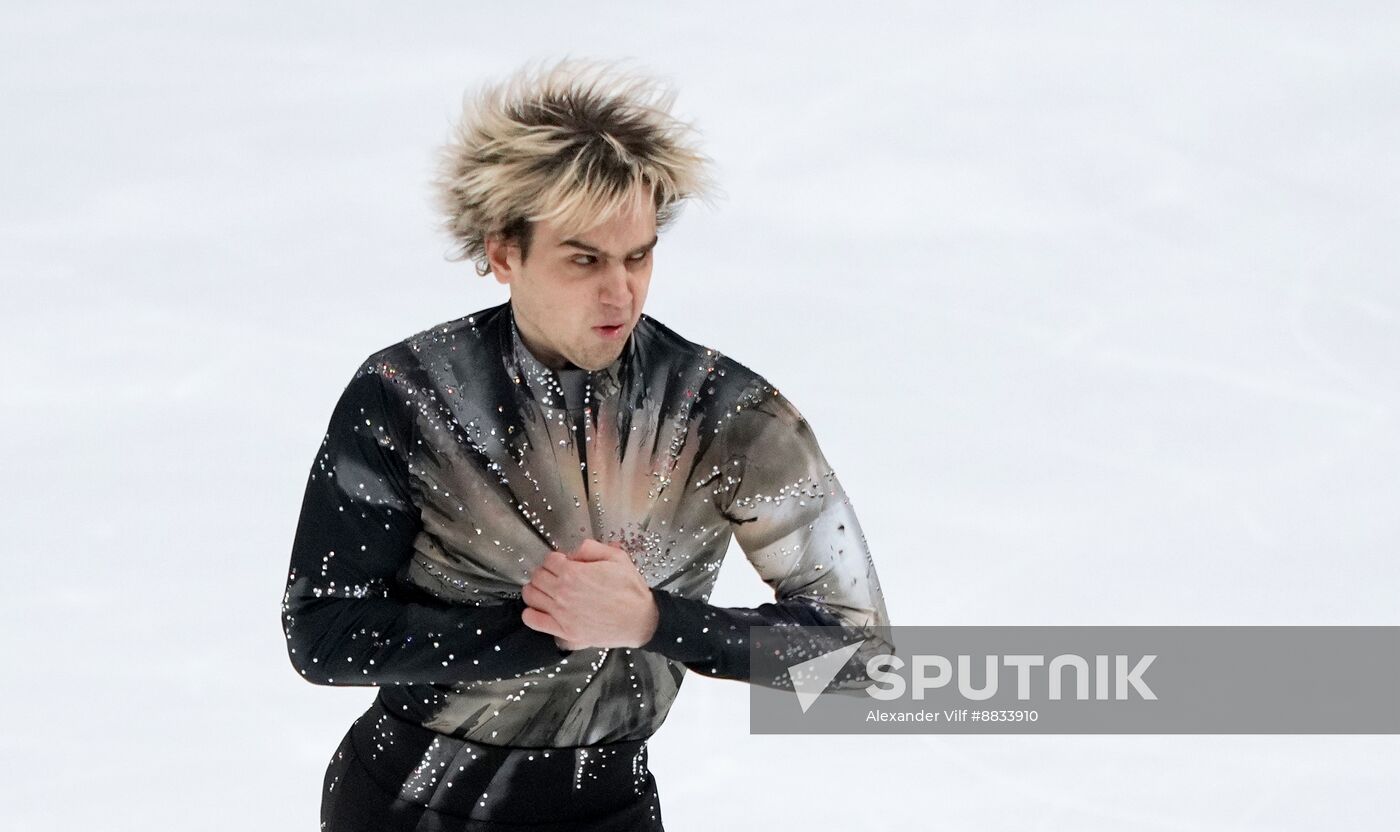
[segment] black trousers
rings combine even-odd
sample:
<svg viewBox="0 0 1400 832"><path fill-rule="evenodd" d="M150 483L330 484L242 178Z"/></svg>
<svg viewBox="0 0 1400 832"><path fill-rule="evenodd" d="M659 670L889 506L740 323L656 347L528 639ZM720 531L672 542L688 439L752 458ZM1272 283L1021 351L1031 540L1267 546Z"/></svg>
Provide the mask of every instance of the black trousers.
<svg viewBox="0 0 1400 832"><path fill-rule="evenodd" d="M323 832L499 832L517 830L603 832L663 829L656 783L647 766L647 748L644 740L575 747L536 749L489 745L449 737L391 714L378 700L355 720L332 757L324 778L320 825Z"/></svg>

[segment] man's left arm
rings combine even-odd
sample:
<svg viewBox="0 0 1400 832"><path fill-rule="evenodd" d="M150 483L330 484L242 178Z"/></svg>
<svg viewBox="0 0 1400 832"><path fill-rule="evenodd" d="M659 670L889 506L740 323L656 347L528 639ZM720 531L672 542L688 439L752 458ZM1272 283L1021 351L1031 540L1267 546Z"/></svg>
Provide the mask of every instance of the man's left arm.
<svg viewBox="0 0 1400 832"><path fill-rule="evenodd" d="M868 685L862 670L866 657L894 652L886 607L876 570L852 505L805 419L786 397L762 381L736 410L723 434L722 458L738 471L738 484L727 494L722 508L746 557L775 594L775 601L752 608L723 608L653 587L658 614L657 632L644 646L707 675L784 688L792 686L783 669L852 643L862 642L847 667L859 668L836 678L836 689ZM763 669L750 667L750 627L770 627L759 646Z"/></svg>

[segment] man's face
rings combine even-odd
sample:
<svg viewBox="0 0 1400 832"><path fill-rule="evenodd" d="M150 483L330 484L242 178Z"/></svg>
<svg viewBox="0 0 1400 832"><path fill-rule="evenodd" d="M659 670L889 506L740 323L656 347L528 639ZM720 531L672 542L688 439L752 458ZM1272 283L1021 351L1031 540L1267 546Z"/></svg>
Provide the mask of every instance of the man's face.
<svg viewBox="0 0 1400 832"><path fill-rule="evenodd" d="M548 220L535 223L528 257L522 261L519 245L488 240L488 257L497 280L510 286L511 304L523 342L540 361L555 370L569 363L590 371L607 367L619 357L642 313L652 269L652 249L657 239L655 210L645 192L637 191L630 207L603 224L569 236Z"/></svg>

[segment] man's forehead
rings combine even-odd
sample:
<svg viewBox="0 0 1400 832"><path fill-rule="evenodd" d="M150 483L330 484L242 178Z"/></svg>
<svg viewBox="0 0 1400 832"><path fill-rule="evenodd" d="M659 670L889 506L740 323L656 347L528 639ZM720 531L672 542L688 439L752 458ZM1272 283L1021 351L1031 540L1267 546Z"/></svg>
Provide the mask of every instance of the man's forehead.
<svg viewBox="0 0 1400 832"><path fill-rule="evenodd" d="M559 247L575 248L597 253L602 253L607 251L606 245L603 240L591 238L585 234L573 236L558 242ZM649 236L639 240L633 244L624 246L624 250L630 252L649 247L659 239L653 231Z"/></svg>
<svg viewBox="0 0 1400 832"><path fill-rule="evenodd" d="M546 245L553 247L572 247L598 251L607 251L612 247L629 252L648 246L655 241L657 229L655 209L643 191L638 190L632 202L614 207L615 212L609 211L609 218L601 222L590 218L588 210L571 212L567 215L543 220L536 226L536 237ZM591 206L603 210L603 205Z"/></svg>
<svg viewBox="0 0 1400 832"><path fill-rule="evenodd" d="M652 245L658 237L654 213L628 213L599 224L566 223L543 220L537 228L537 238L547 246L575 248L598 252L631 252Z"/></svg>

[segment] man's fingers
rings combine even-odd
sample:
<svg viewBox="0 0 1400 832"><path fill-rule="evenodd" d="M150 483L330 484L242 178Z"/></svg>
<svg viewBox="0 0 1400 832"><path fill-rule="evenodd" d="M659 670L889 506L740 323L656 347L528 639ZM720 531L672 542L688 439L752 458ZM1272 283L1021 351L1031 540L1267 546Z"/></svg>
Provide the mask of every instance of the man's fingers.
<svg viewBox="0 0 1400 832"><path fill-rule="evenodd" d="M541 569L533 575L529 583L552 599L559 600L559 596L563 583L563 579L554 573Z"/></svg>
<svg viewBox="0 0 1400 832"><path fill-rule="evenodd" d="M556 550L552 550L546 556L539 569L558 575L562 574L562 570L566 568L569 561L569 557L563 553Z"/></svg>
<svg viewBox="0 0 1400 832"><path fill-rule="evenodd" d="M569 556L570 560L586 562L607 560L621 558L631 562L630 556L619 548L607 545L590 538L583 541L575 552Z"/></svg>
<svg viewBox="0 0 1400 832"><path fill-rule="evenodd" d="M534 630L553 635L560 639L564 638L564 630L551 615L533 607L527 607L522 613L522 620L524 624Z"/></svg>
<svg viewBox="0 0 1400 832"><path fill-rule="evenodd" d="M552 613L556 608L556 601L532 581L522 587L522 598L528 606L538 609L546 613Z"/></svg>

